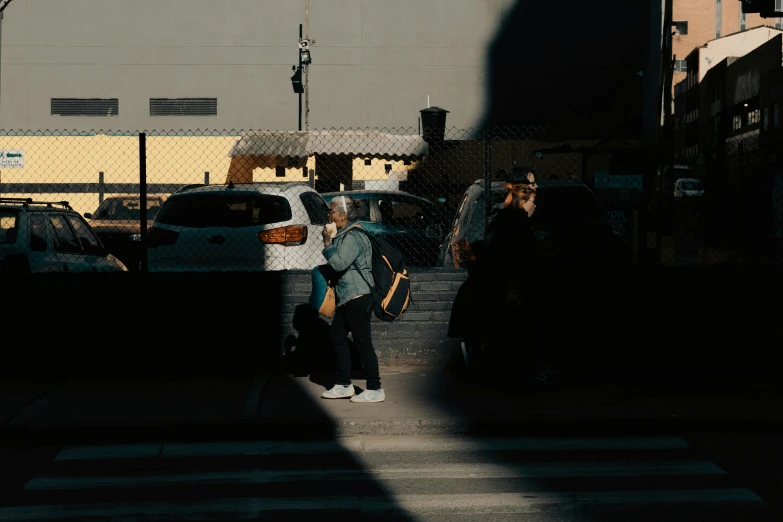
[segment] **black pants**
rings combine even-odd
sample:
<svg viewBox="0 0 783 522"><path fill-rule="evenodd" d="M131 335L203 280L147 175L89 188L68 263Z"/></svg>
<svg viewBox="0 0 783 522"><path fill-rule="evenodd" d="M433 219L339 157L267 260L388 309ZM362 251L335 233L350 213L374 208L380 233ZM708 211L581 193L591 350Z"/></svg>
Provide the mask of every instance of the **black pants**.
<svg viewBox="0 0 783 522"><path fill-rule="evenodd" d="M377 355L372 344L371 329L371 312L370 307L372 300L370 295L364 295L338 307L332 321L330 333L331 342L334 349L337 363L337 369L335 379L335 384L344 385L350 385L351 360L349 347L346 334L351 333L366 373L366 385L368 390L377 390L381 388Z"/></svg>
<svg viewBox="0 0 783 522"><path fill-rule="evenodd" d="M542 297L536 283L519 277L509 277L496 273L489 276L485 284L485 321L488 331L486 337L499 372L508 371L516 375L529 375L536 372L539 364L545 361L550 363L553 355L551 348L545 347L545 339L542 331L543 325L539 307L542 303ZM513 307L509 301L509 292L513 289L522 303Z"/></svg>

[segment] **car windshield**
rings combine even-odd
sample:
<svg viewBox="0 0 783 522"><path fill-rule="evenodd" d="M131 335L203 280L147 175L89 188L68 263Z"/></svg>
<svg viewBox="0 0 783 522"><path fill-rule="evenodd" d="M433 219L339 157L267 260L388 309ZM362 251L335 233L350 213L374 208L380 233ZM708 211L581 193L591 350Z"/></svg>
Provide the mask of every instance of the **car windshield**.
<svg viewBox="0 0 783 522"><path fill-rule="evenodd" d="M235 227L256 226L287 221L293 217L290 205L286 198L280 196L256 194L191 194L169 198L158 214L156 221L164 224L197 228L214 227Z"/></svg>
<svg viewBox="0 0 783 522"><path fill-rule="evenodd" d="M17 212L13 210L0 209L0 244L10 244L15 243L16 239L18 222L17 216Z"/></svg>

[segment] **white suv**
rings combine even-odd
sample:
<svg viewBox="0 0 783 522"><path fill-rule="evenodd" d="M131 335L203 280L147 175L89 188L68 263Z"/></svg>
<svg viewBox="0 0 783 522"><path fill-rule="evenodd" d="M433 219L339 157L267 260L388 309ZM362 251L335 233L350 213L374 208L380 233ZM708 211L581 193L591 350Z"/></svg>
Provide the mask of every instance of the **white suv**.
<svg viewBox="0 0 783 522"><path fill-rule="evenodd" d="M153 272L266 271L305 269L324 263L321 231L329 219L329 207L321 195L305 183L257 183L229 185L208 185L188 186L171 195L162 206L147 234L147 249L148 271Z"/></svg>
<svg viewBox="0 0 783 522"><path fill-rule="evenodd" d="M92 272L110 272L127 271L125 265L112 255L107 253L87 222L65 202L41 202L20 198L0 198L0 273Z"/></svg>

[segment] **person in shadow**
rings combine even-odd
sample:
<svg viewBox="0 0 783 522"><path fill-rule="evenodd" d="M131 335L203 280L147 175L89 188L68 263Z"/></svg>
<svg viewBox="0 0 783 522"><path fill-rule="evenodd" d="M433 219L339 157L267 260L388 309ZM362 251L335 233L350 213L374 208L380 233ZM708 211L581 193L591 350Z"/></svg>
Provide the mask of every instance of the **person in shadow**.
<svg viewBox="0 0 783 522"><path fill-rule="evenodd" d="M489 352L499 370L511 371L513 377L522 376L539 382L550 383L554 382L559 371L553 369L544 359L552 354L545 354L543 348L544 339L541 330L542 321L537 303L543 288L541 279L543 266L542 257L533 231L532 218L536 208L537 185L534 171L526 167L516 167L507 179L503 189L506 195L502 208L492 220L485 238L484 284L487 315L486 326L488 330L484 350ZM509 291L512 287L516 293L516 306L509 304ZM520 327L526 333L522 336L518 335Z"/></svg>
<svg viewBox="0 0 783 522"><path fill-rule="evenodd" d="M535 382L552 383L559 372L543 361L541 326L536 302L539 295L542 260L533 231L531 218L535 210L537 189L534 172L525 166L507 176L504 190L507 195L501 210L494 214L484 239L471 244L465 250L471 254L465 260L468 277L459 290L452 308L448 336L462 339L462 349L467 369L482 381L498 381L508 383L512 386L524 377ZM516 304L508 296L512 286L516 294Z"/></svg>
<svg viewBox="0 0 783 522"><path fill-rule="evenodd" d="M298 377L309 377L312 382L326 386L333 380L336 364L336 360L330 339L331 326L319 313L308 304L301 304L294 309L293 326L298 335L289 335L285 341L285 352L283 356L283 372ZM352 367L351 374L351 379L366 379L358 352L353 341L348 339Z"/></svg>
<svg viewBox="0 0 783 522"><path fill-rule="evenodd" d="M481 348L486 338L486 329L484 325L484 292L483 283L485 275L483 267L484 255L484 240L479 240L468 245L463 244L460 248L462 252L469 253L465 258L463 267L467 270L468 276L457 292L452 306L447 337L461 339L461 347L465 368L471 375L476 375L480 372L481 364Z"/></svg>

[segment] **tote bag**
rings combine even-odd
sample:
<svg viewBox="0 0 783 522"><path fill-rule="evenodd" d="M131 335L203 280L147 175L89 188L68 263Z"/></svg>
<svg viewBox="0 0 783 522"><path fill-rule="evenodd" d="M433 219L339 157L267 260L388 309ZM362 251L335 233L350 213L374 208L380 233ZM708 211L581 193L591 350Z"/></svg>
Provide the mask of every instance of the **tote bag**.
<svg viewBox="0 0 783 522"><path fill-rule="evenodd" d="M313 268L311 274L311 294L309 304L312 308L318 311L320 315L331 319L334 315L336 308L336 298L334 290L327 276L329 269L329 265L320 265Z"/></svg>

